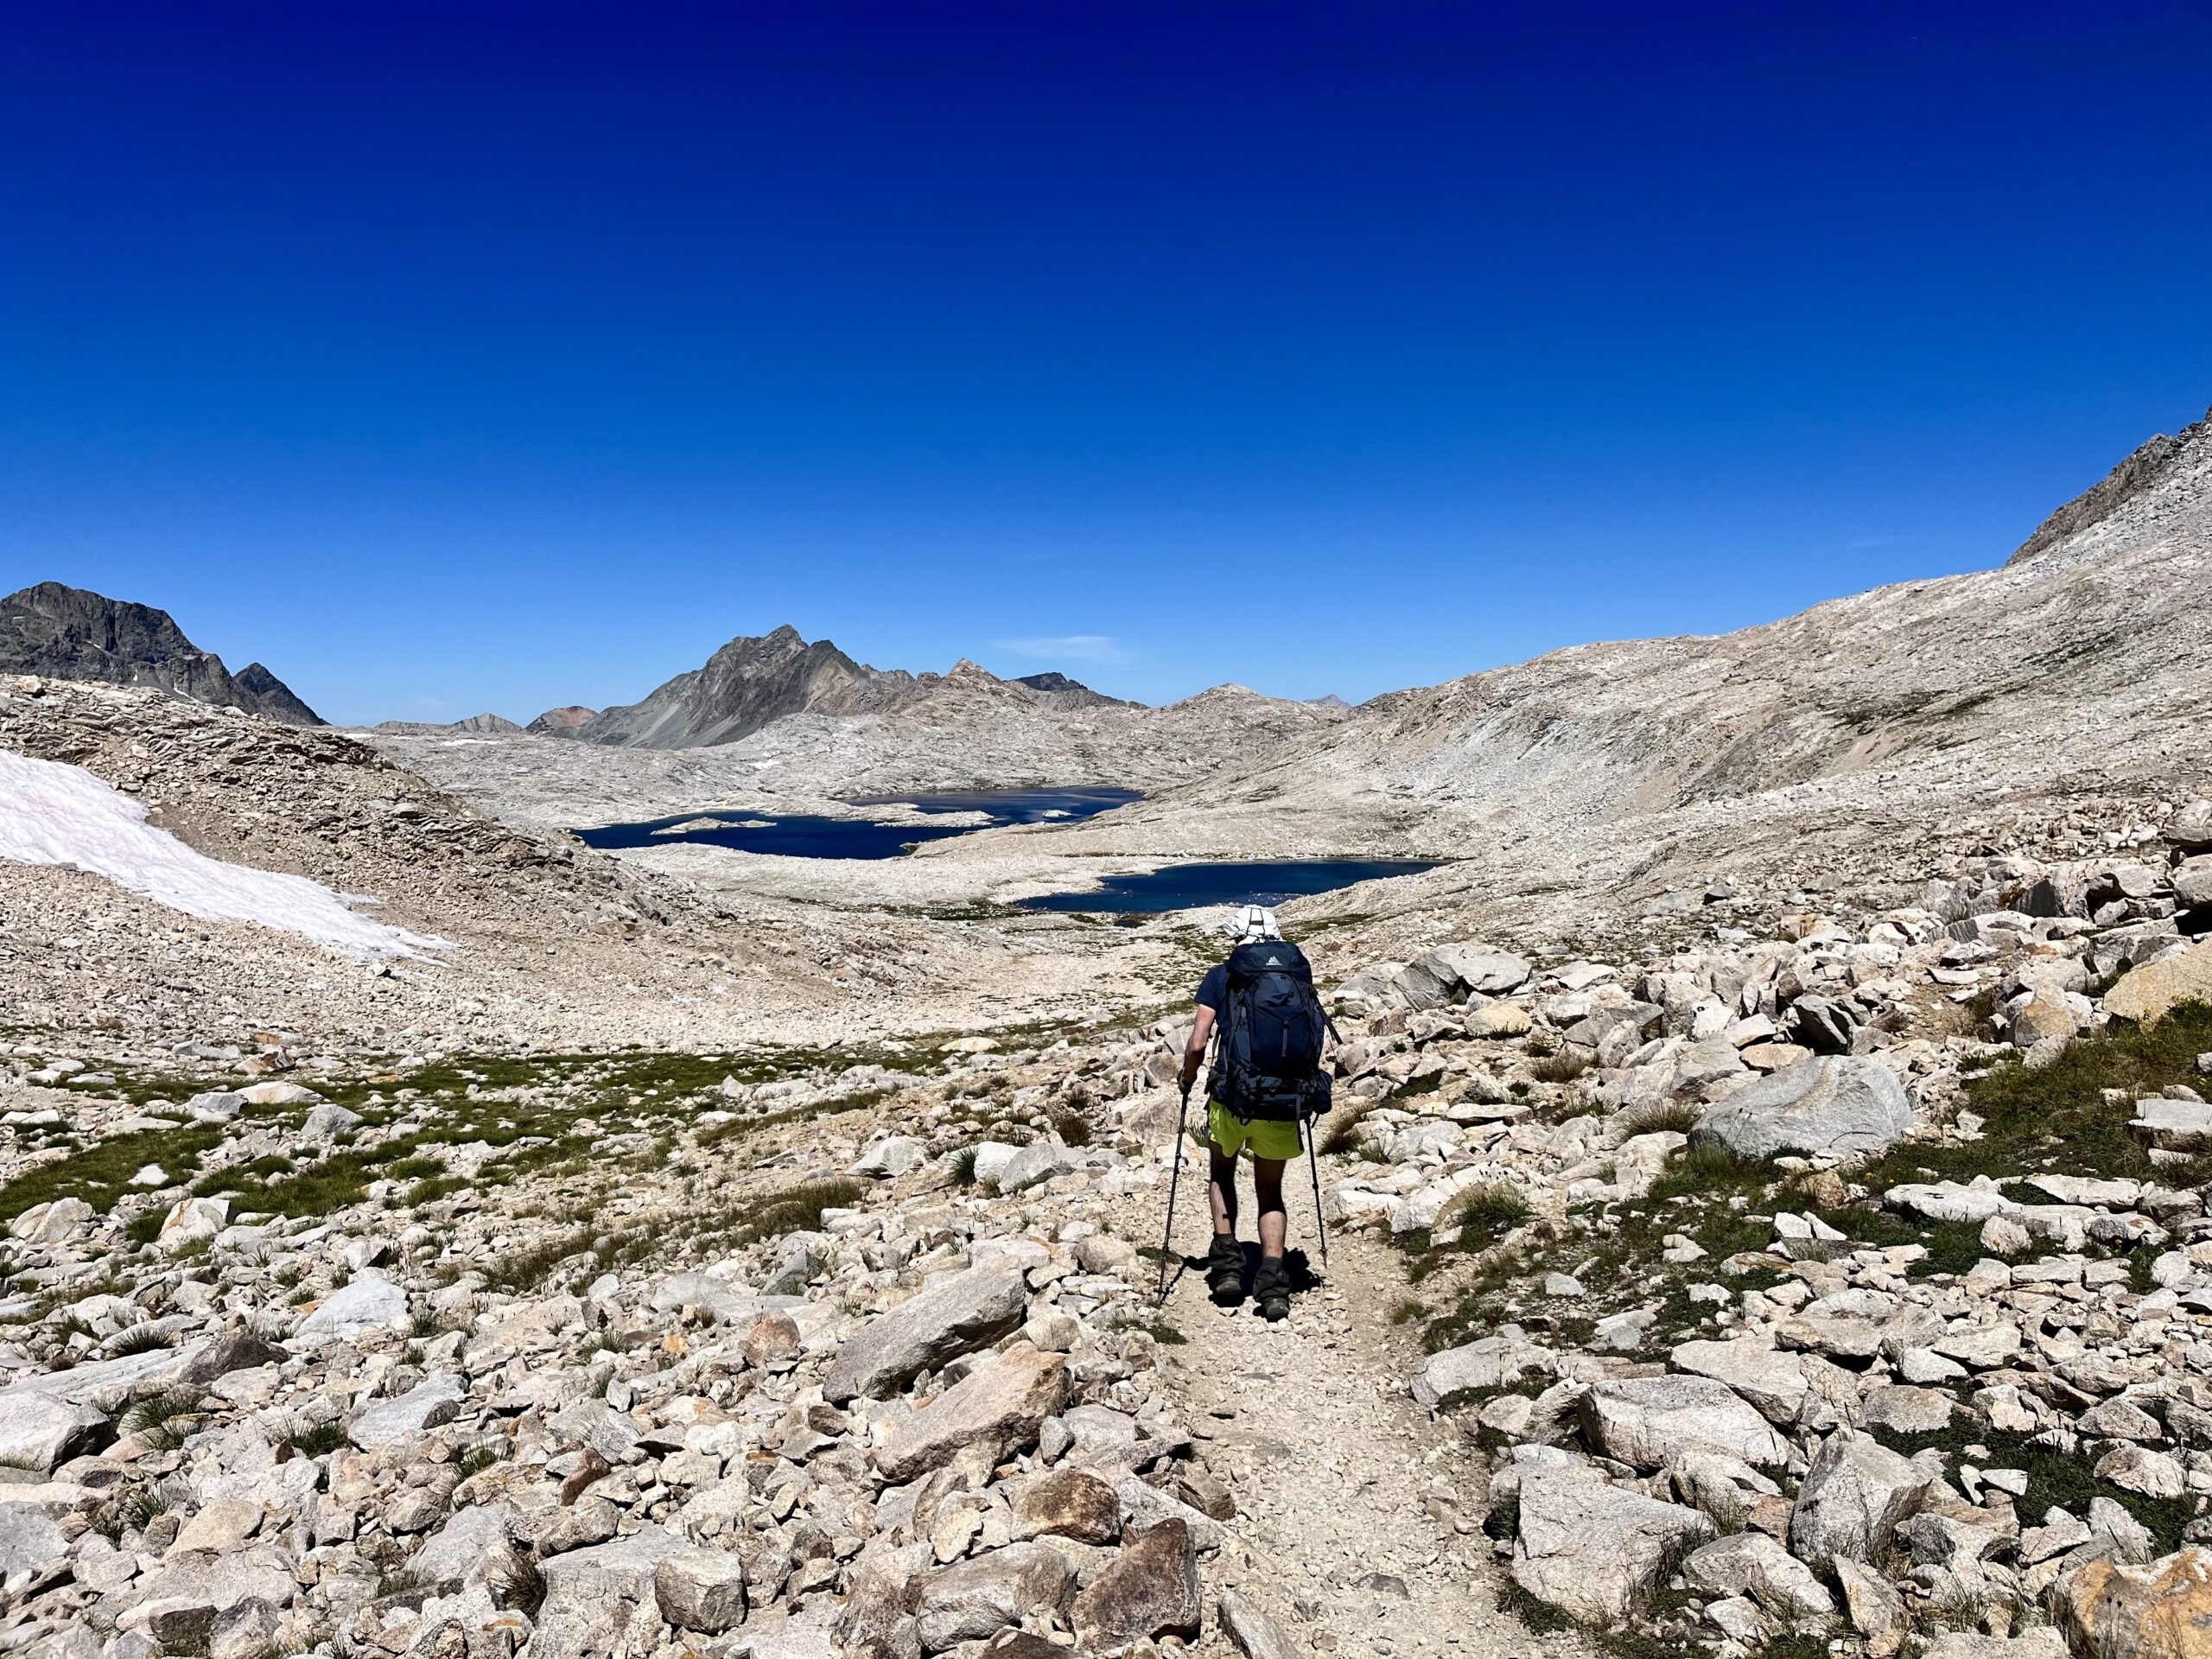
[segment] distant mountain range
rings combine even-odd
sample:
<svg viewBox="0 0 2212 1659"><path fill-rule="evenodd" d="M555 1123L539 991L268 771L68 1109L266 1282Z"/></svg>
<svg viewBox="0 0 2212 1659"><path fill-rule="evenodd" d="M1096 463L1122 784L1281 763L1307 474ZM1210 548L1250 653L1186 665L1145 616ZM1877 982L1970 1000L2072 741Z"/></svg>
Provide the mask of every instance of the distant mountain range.
<svg viewBox="0 0 2212 1659"><path fill-rule="evenodd" d="M406 733L453 731L481 734L509 735L523 734L524 728L499 715L486 712L450 722L426 722L399 721L386 721L378 723L378 730Z"/></svg>
<svg viewBox="0 0 2212 1659"><path fill-rule="evenodd" d="M809 642L787 624L764 636L735 638L715 652L702 667L674 676L638 703L609 708L576 721L577 709L550 711L531 723L531 731L607 746L673 749L736 742L783 719L802 714L842 716L896 713L929 702L946 687L1001 691L1064 708L1123 706L1055 671L1003 681L964 658L947 675L880 670L858 663L827 639Z"/></svg>
<svg viewBox="0 0 2212 1659"><path fill-rule="evenodd" d="M1885 586L1726 635L1600 642L1377 699L1279 749L1240 754L1222 769L1085 829L1090 851L1167 843L1283 849L1293 830L1324 823L1337 845L1510 850L1507 874L1527 881L1529 868L1584 868L1600 826L1703 810L1745 844L1752 824L1826 807L1840 824L1876 824L1890 815L1966 817L1991 792L2114 791L2172 769L2212 783L2212 415L2177 434L2150 438L2097 484L2056 510L1999 568Z"/></svg>
<svg viewBox="0 0 2212 1659"><path fill-rule="evenodd" d="M273 721L317 727L326 723L265 666L255 661L233 676L217 655L195 647L166 611L49 582L29 587L0 600L0 671L152 687L184 699L237 709Z"/></svg>

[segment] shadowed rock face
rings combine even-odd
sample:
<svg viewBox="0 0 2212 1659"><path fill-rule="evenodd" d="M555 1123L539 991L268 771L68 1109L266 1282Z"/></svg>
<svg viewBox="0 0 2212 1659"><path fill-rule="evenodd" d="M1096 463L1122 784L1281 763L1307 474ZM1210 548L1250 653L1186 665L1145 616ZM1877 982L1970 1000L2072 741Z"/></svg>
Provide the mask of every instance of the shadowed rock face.
<svg viewBox="0 0 2212 1659"><path fill-rule="evenodd" d="M702 668L674 677L637 704L611 707L578 728L575 735L590 743L657 747L683 747L734 741L782 717L804 712L849 713L867 705L879 682L911 681L911 676L882 674L855 663L829 640L807 642L788 624L763 637L737 637L718 650Z"/></svg>
<svg viewBox="0 0 2212 1659"><path fill-rule="evenodd" d="M270 720L295 725L322 725L321 718L265 667L255 662L233 677L217 656L195 647L166 612L53 582L28 587L0 601L0 671L154 687L196 702L233 708Z"/></svg>

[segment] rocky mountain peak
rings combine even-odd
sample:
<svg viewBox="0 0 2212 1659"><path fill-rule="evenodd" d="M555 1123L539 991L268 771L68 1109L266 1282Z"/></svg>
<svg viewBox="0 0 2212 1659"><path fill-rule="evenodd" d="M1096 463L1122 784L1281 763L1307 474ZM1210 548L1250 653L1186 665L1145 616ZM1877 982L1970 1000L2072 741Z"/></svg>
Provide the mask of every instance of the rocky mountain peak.
<svg viewBox="0 0 2212 1659"><path fill-rule="evenodd" d="M596 715L597 711L582 705L569 705L545 710L523 728L526 732L541 735L572 736L576 729Z"/></svg>
<svg viewBox="0 0 2212 1659"><path fill-rule="evenodd" d="M872 690L887 682L911 683L911 675L885 675L855 662L829 640L808 641L787 623L762 636L739 636L718 649L700 669L677 675L636 704L612 707L575 727L573 734L589 743L670 749L734 742L788 715L817 711L843 714L868 705Z"/></svg>
<svg viewBox="0 0 2212 1659"><path fill-rule="evenodd" d="M49 581L26 588L0 600L0 671L150 687L193 701L238 709L282 723L314 726L325 723L275 675L257 661L233 677L217 655L199 649L165 611Z"/></svg>
<svg viewBox="0 0 2212 1659"><path fill-rule="evenodd" d="M2137 448L2101 480L2050 514L2010 558L2007 565L2027 564L2101 526L2118 527L2118 520L2130 522L2202 501L2212 490L2212 410L2177 435L2156 434Z"/></svg>
<svg viewBox="0 0 2212 1659"><path fill-rule="evenodd" d="M1065 692L1084 692L1091 690L1082 683L1058 671L1047 671L1017 677L1007 683L1024 686L1033 690L1050 693Z"/></svg>

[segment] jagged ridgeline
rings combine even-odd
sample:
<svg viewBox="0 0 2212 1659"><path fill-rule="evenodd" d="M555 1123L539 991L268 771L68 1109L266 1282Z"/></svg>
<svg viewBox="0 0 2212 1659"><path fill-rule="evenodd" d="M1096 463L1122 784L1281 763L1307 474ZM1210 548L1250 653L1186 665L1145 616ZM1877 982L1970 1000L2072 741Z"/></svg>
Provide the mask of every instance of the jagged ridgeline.
<svg viewBox="0 0 2212 1659"><path fill-rule="evenodd" d="M736 741L788 716L807 713L842 715L893 712L927 702L934 691L946 684L1064 701L1077 708L1117 703L1060 673L1046 673L1004 682L966 659L944 676L880 670L856 662L828 639L808 642L787 624L764 636L735 638L715 652L702 667L673 677L638 703L609 708L576 721L557 718L575 710L554 710L531 724L534 730L605 745L667 748L700 747Z"/></svg>
<svg viewBox="0 0 2212 1659"><path fill-rule="evenodd" d="M325 722L264 665L255 661L233 676L218 656L194 646L167 612L51 582L36 584L0 599L0 672L152 687L194 702L232 708L280 722L310 727Z"/></svg>

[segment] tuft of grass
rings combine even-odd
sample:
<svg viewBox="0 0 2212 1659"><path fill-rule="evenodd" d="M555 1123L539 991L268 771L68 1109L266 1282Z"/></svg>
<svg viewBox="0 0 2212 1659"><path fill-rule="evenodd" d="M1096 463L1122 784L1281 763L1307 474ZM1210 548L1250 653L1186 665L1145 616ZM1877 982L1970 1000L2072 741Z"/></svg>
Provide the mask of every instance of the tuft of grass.
<svg viewBox="0 0 2212 1659"><path fill-rule="evenodd" d="M1478 1251L1497 1243L1508 1231L1529 1220L1531 1211L1525 1195L1518 1188L1504 1183L1484 1183L1467 1187L1447 1200L1437 1217L1433 1231L1457 1226L1460 1230L1460 1248Z"/></svg>
<svg viewBox="0 0 2212 1659"><path fill-rule="evenodd" d="M1086 1147L1092 1143L1093 1133L1090 1121L1077 1111L1062 1111L1052 1117L1053 1130L1065 1144L1071 1147Z"/></svg>
<svg viewBox="0 0 2212 1659"><path fill-rule="evenodd" d="M1695 1128L1706 1110L1700 1103L1688 1101L1664 1101L1630 1109L1622 1115L1622 1123L1627 1135L1670 1131L1687 1135Z"/></svg>
<svg viewBox="0 0 2212 1659"><path fill-rule="evenodd" d="M125 1493L116 1502L116 1515L122 1529L143 1532L156 1517L165 1512L166 1507L154 1488L140 1487Z"/></svg>
<svg viewBox="0 0 2212 1659"><path fill-rule="evenodd" d="M206 1409L206 1401L197 1390L175 1389L151 1394L133 1402L122 1415L119 1425L125 1433L134 1433L156 1450L173 1450L181 1445Z"/></svg>
<svg viewBox="0 0 2212 1659"><path fill-rule="evenodd" d="M489 1587L497 1601L504 1607L535 1616L545 1600L546 1589L536 1560L526 1552L517 1552L494 1573Z"/></svg>
<svg viewBox="0 0 2212 1659"><path fill-rule="evenodd" d="M509 1444L502 1440L486 1440L476 1443L464 1449L455 1459L454 1465L457 1472L457 1482L464 1481L509 1459L512 1449Z"/></svg>
<svg viewBox="0 0 2212 1659"><path fill-rule="evenodd" d="M295 1455L313 1459L338 1451L347 1444L343 1424L336 1420L309 1423L295 1421L280 1436L278 1443L289 1448Z"/></svg>
<svg viewBox="0 0 2212 1659"><path fill-rule="evenodd" d="M1575 1621L1563 1611L1534 1596L1509 1575L1501 1575L1497 1600L1500 1608L1516 1618L1532 1632L1540 1635L1558 1633L1575 1628ZM1517 1526L1517 1505L1508 1506L1514 1510L1513 1522Z"/></svg>
<svg viewBox="0 0 2212 1659"><path fill-rule="evenodd" d="M953 1154L950 1164L950 1178L954 1185L963 1187L973 1187L976 1182L976 1167L979 1147L970 1145L961 1148Z"/></svg>
<svg viewBox="0 0 2212 1659"><path fill-rule="evenodd" d="M175 1346L175 1332L158 1330L149 1324L127 1329L111 1338L102 1346L105 1357L113 1358L170 1349Z"/></svg>
<svg viewBox="0 0 2212 1659"><path fill-rule="evenodd" d="M1377 1096L1358 1103L1336 1116L1338 1119L1327 1130L1319 1149L1325 1154L1341 1154L1353 1149L1355 1131L1366 1117L1384 1104L1384 1097Z"/></svg>
<svg viewBox="0 0 2212 1659"><path fill-rule="evenodd" d="M1541 1082L1560 1084L1572 1082L1586 1075L1592 1066L1592 1059L1589 1053L1573 1046L1555 1052L1532 1053L1526 1066L1532 1077Z"/></svg>
<svg viewBox="0 0 2212 1659"><path fill-rule="evenodd" d="M1389 1322L1395 1325L1407 1325L1423 1319L1429 1311L1423 1303L1414 1299L1405 1299L1395 1304L1389 1313Z"/></svg>

